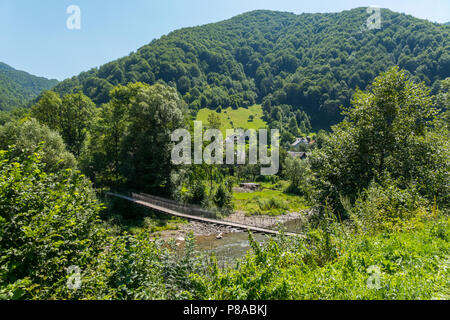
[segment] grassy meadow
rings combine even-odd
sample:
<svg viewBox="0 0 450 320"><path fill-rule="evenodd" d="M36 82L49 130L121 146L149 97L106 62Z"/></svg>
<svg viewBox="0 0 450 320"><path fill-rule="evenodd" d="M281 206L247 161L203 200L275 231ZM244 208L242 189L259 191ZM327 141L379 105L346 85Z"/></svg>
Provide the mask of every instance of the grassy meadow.
<svg viewBox="0 0 450 320"><path fill-rule="evenodd" d="M221 121L221 125L220 129L225 137L226 129L235 129L239 128L246 129L258 129L265 128L268 124L262 119L263 115L263 111L261 105L254 105L248 108L243 108L233 109L230 107L222 110L219 114ZM208 115L212 112L217 112L209 109L205 108L198 111L196 118L197 121L202 121L205 126L208 122Z"/></svg>
<svg viewBox="0 0 450 320"><path fill-rule="evenodd" d="M275 184L265 183L261 183L262 189L254 192L233 192L233 199L234 209L238 211L242 211L246 213L246 215L269 215L274 216L286 214L290 212L295 212L307 208L306 202L304 198L299 196L287 193L284 191L289 184L287 181L281 181Z"/></svg>

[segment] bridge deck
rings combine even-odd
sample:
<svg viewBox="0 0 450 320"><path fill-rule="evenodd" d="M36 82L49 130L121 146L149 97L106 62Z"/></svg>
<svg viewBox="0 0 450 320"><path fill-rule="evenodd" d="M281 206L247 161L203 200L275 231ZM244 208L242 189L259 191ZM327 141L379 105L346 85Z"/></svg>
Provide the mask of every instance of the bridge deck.
<svg viewBox="0 0 450 320"><path fill-rule="evenodd" d="M279 231L272 230L258 227L241 224L228 221L201 217L191 215L178 212L174 210L144 201L136 199L122 195L108 192L107 194L116 197L121 198L152 209L171 215L187 219L210 224L214 224L233 227L239 229L250 230L250 231L263 233L276 235L280 233ZM301 236L295 233L286 232L283 234L290 236Z"/></svg>

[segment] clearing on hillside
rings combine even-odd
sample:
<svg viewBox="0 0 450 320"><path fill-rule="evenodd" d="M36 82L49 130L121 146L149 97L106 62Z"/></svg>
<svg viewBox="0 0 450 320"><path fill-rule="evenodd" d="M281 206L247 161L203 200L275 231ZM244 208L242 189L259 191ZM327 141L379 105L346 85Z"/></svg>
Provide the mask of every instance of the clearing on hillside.
<svg viewBox="0 0 450 320"><path fill-rule="evenodd" d="M267 123L262 119L263 113L261 105L255 105L248 108L239 108L235 110L230 107L226 109L222 109L221 113L218 113L220 117L221 121L221 125L220 129L225 137L226 129L236 129L240 128L245 129L253 129L257 130L267 127ZM204 126L208 126L208 115L213 112L217 113L216 111L210 109L204 108L199 110L196 119L198 121L202 121Z"/></svg>

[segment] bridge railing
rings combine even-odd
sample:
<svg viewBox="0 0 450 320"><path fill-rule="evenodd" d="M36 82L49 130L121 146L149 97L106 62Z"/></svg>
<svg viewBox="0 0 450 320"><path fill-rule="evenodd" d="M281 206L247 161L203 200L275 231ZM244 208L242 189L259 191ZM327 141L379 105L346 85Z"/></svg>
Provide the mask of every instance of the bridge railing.
<svg viewBox="0 0 450 320"><path fill-rule="evenodd" d="M173 200L156 196L143 193L132 193L132 198L156 205L165 208L170 209L177 212L199 217L214 219L218 219L217 214L214 212L195 205L191 205L181 204ZM239 219L239 221L233 221L233 219L224 218L223 220L231 222L236 222L245 225L257 227L262 227L268 229L273 229L277 227L277 218L273 217L248 217L244 215L244 216Z"/></svg>
<svg viewBox="0 0 450 320"><path fill-rule="evenodd" d="M182 213L202 217L206 218L217 219L217 215L215 212L207 210L199 206L191 205L181 204L173 200L168 199L156 196L143 193L132 193L132 198L154 204L155 205L170 209Z"/></svg>
<svg viewBox="0 0 450 320"><path fill-rule="evenodd" d="M182 213L187 215L196 216L200 218L207 218L216 220L219 225L221 220L251 227L256 227L268 230L273 230L278 228L278 223L283 223L289 221L289 219L282 217L248 217L245 215L231 218L231 217L223 219L222 217L216 217L218 216L216 212L205 209L200 206L181 204L173 200L143 193L131 193L131 197L108 192L107 194L113 196L130 200L141 201L161 207L165 209L169 209L178 213ZM170 212L159 210L169 214Z"/></svg>

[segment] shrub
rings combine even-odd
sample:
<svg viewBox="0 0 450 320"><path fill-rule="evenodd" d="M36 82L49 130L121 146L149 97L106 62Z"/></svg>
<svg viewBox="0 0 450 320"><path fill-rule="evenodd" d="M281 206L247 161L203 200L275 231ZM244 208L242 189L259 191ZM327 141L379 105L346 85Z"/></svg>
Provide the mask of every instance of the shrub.
<svg viewBox="0 0 450 320"><path fill-rule="evenodd" d="M402 231L415 228L419 224L426 218L435 215L435 209L431 212L425 208L429 207L428 202L421 197L413 186L405 188L401 188L394 183L385 183L382 185L372 183L368 188L364 190L360 196L356 201L354 207L350 209L349 215L360 232L367 233L373 233L390 230L397 231Z"/></svg>
<svg viewBox="0 0 450 320"><path fill-rule="evenodd" d="M15 150L9 151L0 151L0 290L9 298L38 298L69 297L69 292L66 283L68 277L67 268L73 265L85 270L90 257L98 250L103 238L103 233L99 226L98 214L101 207L97 202L88 181L79 173L68 170L55 174L48 174L43 171L44 165L41 161L42 156L40 151L14 158Z"/></svg>
<svg viewBox="0 0 450 320"><path fill-rule="evenodd" d="M47 126L39 124L34 118L29 120L12 122L0 127L0 149L8 149L11 145L16 147L10 150L14 152L13 156L18 156L24 153L28 154L32 154L39 145L42 145L41 157L41 161L44 165L43 169L47 172L55 172L66 169L75 169L76 165L75 157L67 150L63 140L58 132L50 130Z"/></svg>
<svg viewBox="0 0 450 320"><path fill-rule="evenodd" d="M216 192L213 200L216 205L218 208L231 209L232 207L232 195L224 184L220 184Z"/></svg>
<svg viewBox="0 0 450 320"><path fill-rule="evenodd" d="M190 197L190 202L194 204L203 204L206 198L206 189L204 185L201 181L198 181L193 184Z"/></svg>
<svg viewBox="0 0 450 320"><path fill-rule="evenodd" d="M257 206L256 210L252 211L255 214L262 214L263 212L268 214L275 215L279 215L285 213L285 211L289 209L289 204L285 201L280 199L274 198L273 197L269 199L262 199L259 197L255 197L254 200L256 202Z"/></svg>
<svg viewBox="0 0 450 320"><path fill-rule="evenodd" d="M311 177L311 173L308 162L297 158L293 158L289 156L285 159L284 170L284 175L286 179L290 181L290 184L286 191L286 192L290 193L304 196L309 197L312 191L310 181Z"/></svg>

